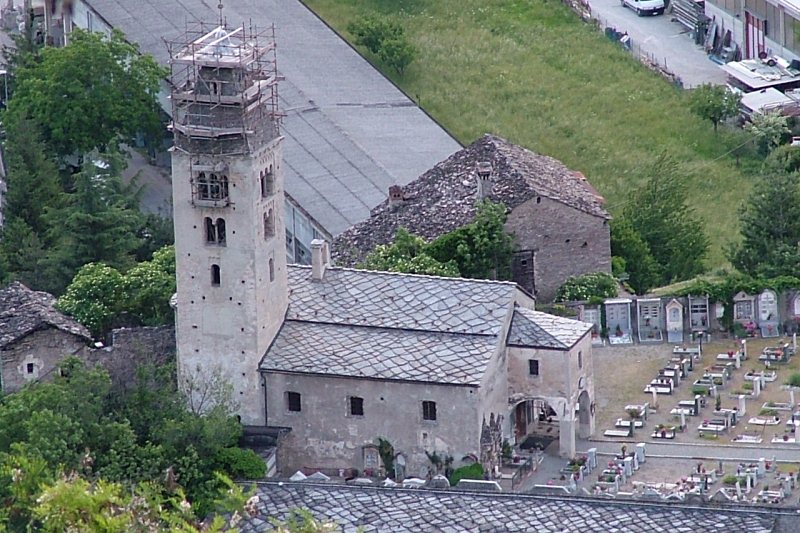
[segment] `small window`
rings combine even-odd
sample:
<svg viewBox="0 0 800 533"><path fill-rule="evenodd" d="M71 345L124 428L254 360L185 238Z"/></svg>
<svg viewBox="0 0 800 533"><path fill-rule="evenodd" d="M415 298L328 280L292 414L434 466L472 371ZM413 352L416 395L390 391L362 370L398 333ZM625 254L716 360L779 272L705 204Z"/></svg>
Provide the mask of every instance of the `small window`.
<svg viewBox="0 0 800 533"><path fill-rule="evenodd" d="M296 392L286 392L286 400L287 410L290 412L301 412L301 394Z"/></svg>
<svg viewBox="0 0 800 533"><path fill-rule="evenodd" d="M35 369L35 367L34 363L27 363L26 368L27 373L29 374L33 374Z"/></svg>
<svg viewBox="0 0 800 533"><path fill-rule="evenodd" d="M534 359L530 359L529 362L529 375L534 376L539 376L539 361Z"/></svg>
<svg viewBox="0 0 800 533"><path fill-rule="evenodd" d="M436 402L432 401L422 401L423 420L433 421L437 420Z"/></svg>
<svg viewBox="0 0 800 533"><path fill-rule="evenodd" d="M270 258L268 262L269 278L271 283L275 279L274 272L274 259Z"/></svg>
<svg viewBox="0 0 800 533"><path fill-rule="evenodd" d="M220 286L221 282L221 273L220 266L216 264L211 264L211 286Z"/></svg>
<svg viewBox="0 0 800 533"><path fill-rule="evenodd" d="M578 353L578 368L581 369L582 369L583 363L582 357L582 353L580 350Z"/></svg>
<svg viewBox="0 0 800 533"><path fill-rule="evenodd" d="M262 197L266 197L270 196L274 194L275 184L273 169L270 164L269 168L261 172L261 191Z"/></svg>
<svg viewBox="0 0 800 533"><path fill-rule="evenodd" d="M364 402L363 398L359 397L349 397L349 409L350 415L355 416L364 416Z"/></svg>
<svg viewBox="0 0 800 533"><path fill-rule="evenodd" d="M221 218L215 220L209 217L205 217L205 224L206 244L215 244L224 246L226 242L226 231L225 220Z"/></svg>
<svg viewBox="0 0 800 533"><path fill-rule="evenodd" d="M265 240L272 238L275 234L275 230L274 213L271 208L266 211L263 216L264 234Z"/></svg>

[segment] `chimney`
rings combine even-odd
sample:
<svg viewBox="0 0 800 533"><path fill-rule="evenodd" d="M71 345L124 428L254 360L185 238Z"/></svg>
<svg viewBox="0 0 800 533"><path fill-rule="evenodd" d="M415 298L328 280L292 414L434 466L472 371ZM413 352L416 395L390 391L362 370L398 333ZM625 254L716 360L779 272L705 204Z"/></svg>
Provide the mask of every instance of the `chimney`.
<svg viewBox="0 0 800 533"><path fill-rule="evenodd" d="M321 281L324 277L324 272L330 261L328 243L321 239L315 239L311 241L312 265L312 280Z"/></svg>
<svg viewBox="0 0 800 533"><path fill-rule="evenodd" d="M400 204L404 201L404 194L401 186L397 185L393 185L389 187L389 206L392 207L396 206Z"/></svg>
<svg viewBox="0 0 800 533"><path fill-rule="evenodd" d="M493 168L491 162L485 161L481 161L476 164L477 184L477 199L482 200L490 196L492 189L492 182L491 177Z"/></svg>

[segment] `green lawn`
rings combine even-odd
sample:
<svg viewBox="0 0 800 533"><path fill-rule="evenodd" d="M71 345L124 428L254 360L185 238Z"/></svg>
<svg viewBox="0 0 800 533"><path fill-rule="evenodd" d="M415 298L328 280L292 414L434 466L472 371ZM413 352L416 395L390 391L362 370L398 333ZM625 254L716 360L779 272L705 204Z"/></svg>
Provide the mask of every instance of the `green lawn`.
<svg viewBox="0 0 800 533"><path fill-rule="evenodd" d="M636 182L638 169L664 151L681 162L689 179L691 200L706 221L713 246L710 268L724 264L723 248L738 235L736 211L750 189L748 176L726 152L746 140L742 131L725 130L715 137L711 124L692 115L686 108L687 95L647 69L555 0L305 0L307 4L346 38L351 38L344 28L360 14L378 12L396 16L421 54L402 77L386 73L463 143L470 143L485 132L492 132L535 151L555 157L586 175L607 200L612 213L623 205ZM746 165L756 167L750 159Z"/></svg>

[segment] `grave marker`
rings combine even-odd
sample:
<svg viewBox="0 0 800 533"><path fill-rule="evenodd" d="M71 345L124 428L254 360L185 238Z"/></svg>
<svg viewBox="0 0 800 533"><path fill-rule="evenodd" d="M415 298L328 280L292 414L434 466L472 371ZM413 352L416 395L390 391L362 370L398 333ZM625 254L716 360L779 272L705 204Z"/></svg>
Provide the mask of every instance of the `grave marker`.
<svg viewBox="0 0 800 533"><path fill-rule="evenodd" d="M636 445L635 452L637 459L640 464L644 464L646 461L646 443L637 443Z"/></svg>

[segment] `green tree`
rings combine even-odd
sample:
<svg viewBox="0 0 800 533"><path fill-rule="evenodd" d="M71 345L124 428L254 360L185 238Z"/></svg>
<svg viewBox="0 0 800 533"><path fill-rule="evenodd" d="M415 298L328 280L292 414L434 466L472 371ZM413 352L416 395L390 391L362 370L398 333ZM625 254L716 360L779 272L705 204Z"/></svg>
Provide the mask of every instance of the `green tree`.
<svg viewBox="0 0 800 533"><path fill-rule="evenodd" d="M14 215L5 220L2 230L2 238L0 242L0 261L9 276L22 282L27 286L34 289L42 288L45 275L43 271L43 261L46 256L45 244L37 233L22 219Z"/></svg>
<svg viewBox="0 0 800 533"><path fill-rule="evenodd" d="M95 263L89 263L80 268L63 295L58 299L57 304L58 309L73 317L90 330L95 337L99 337L109 329L114 319L120 311L123 303L130 301L125 298L125 285L123 277L118 270L105 264Z"/></svg>
<svg viewBox="0 0 800 533"><path fill-rule="evenodd" d="M124 275L123 281L125 297L121 307L123 311L136 318L141 324L153 326L173 323L174 313L168 302L176 290L175 251L173 246L167 246L155 252L151 261L140 262Z"/></svg>
<svg viewBox="0 0 800 533"><path fill-rule="evenodd" d="M762 153L767 154L779 146L783 141L791 132L788 126L788 118L778 112L767 112L763 113L754 113L751 117L750 122L745 125L745 130L753 136L758 146Z"/></svg>
<svg viewBox="0 0 800 533"><path fill-rule="evenodd" d="M106 150L114 146L118 141L130 138L142 131L155 136L161 130L156 97L158 93L160 80L167 74L150 55L140 54L136 46L125 41L123 34L116 30L109 37L76 29L70 33L70 44L62 48L49 47L42 50L40 60L19 65L15 73L16 87L8 108L8 121L17 126L26 118L30 118L39 126L48 145L60 156L76 154L82 155L95 149Z"/></svg>
<svg viewBox="0 0 800 533"><path fill-rule="evenodd" d="M348 24L347 29L354 37L355 44L362 46L375 55L386 65L402 75L407 67L415 58L417 54L416 48L408 41L403 27L396 22L387 18L378 16L363 16Z"/></svg>
<svg viewBox="0 0 800 533"><path fill-rule="evenodd" d="M470 223L438 238L429 244L427 253L440 262L455 261L462 277L478 279L510 279L514 245L512 236L505 232L504 226L507 217L505 204L486 201L479 202L474 220Z"/></svg>
<svg viewBox="0 0 800 533"><path fill-rule="evenodd" d="M433 258L426 252L428 245L421 237L410 234L405 228L399 228L396 233L394 242L389 245L379 245L366 257L360 267L371 270L385 271L453 277L459 275L458 269L453 261L441 262Z"/></svg>
<svg viewBox="0 0 800 533"><path fill-rule="evenodd" d="M777 172L763 176L756 183L753 192L742 209L740 217L742 242L730 249L729 259L736 268L747 274L769 278L783 275L794 276L800 275L800 202L800 176L796 173Z"/></svg>
<svg viewBox="0 0 800 533"><path fill-rule="evenodd" d="M627 284L640 296L659 284L661 278L659 265L653 257L647 244L633 227L630 221L622 215L613 219L611 223L611 245L612 261L617 258L621 259L624 265L624 271L627 275Z"/></svg>
<svg viewBox="0 0 800 533"><path fill-rule="evenodd" d="M736 93L729 90L724 86L709 84L703 84L691 91L689 104L692 111L699 116L711 121L713 125L715 133L717 132L718 124L728 118L734 117L739 112L739 108L741 97Z"/></svg>
<svg viewBox="0 0 800 533"><path fill-rule="evenodd" d="M800 147L789 144L785 144L774 149L768 156L765 162L765 169L769 172L795 172L800 171Z"/></svg>
<svg viewBox="0 0 800 533"><path fill-rule="evenodd" d="M704 271L704 261L708 252L709 240L703 229L703 223L688 204L686 182L675 161L665 155L661 155L645 172L646 181L634 193L631 201L623 210L623 216L629 220L632 227L642 238L659 266L663 284L692 278Z"/></svg>
<svg viewBox="0 0 800 533"><path fill-rule="evenodd" d="M617 296L618 292L618 284L615 278L610 274L603 272L597 272L576 276L571 276L560 286L555 297L555 301L559 302L570 301L585 301L596 298L608 298Z"/></svg>
<svg viewBox="0 0 800 533"><path fill-rule="evenodd" d="M138 199L123 183L115 164L107 163L103 158L85 166L83 171L75 175L75 192L65 195L64 208L48 210L47 217L49 225L48 239L53 245L43 262L48 284L44 289L60 295L81 266L90 262L104 263L115 268L124 270L133 265L135 252L141 242L136 235L136 229L141 226L142 214L137 210Z"/></svg>
<svg viewBox="0 0 800 533"><path fill-rule="evenodd" d="M48 155L48 150L40 138L38 127L33 121L25 119L8 132L5 153L8 170L7 184L8 190L4 198L5 204L4 213L6 217L19 217L37 236L44 236L47 226L44 215L46 209L59 207L62 192L58 170L55 163Z"/></svg>

